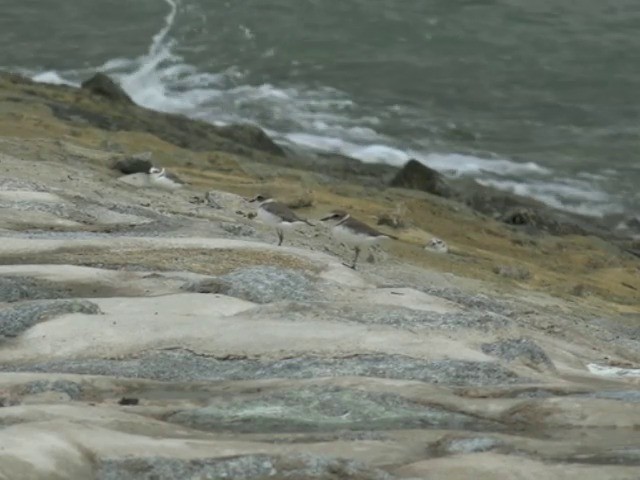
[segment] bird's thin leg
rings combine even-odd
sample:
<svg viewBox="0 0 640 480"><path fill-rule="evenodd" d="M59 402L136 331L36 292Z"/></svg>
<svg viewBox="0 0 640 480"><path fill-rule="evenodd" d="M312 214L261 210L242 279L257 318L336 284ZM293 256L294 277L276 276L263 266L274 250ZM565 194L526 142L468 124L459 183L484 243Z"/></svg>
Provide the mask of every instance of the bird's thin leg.
<svg viewBox="0 0 640 480"><path fill-rule="evenodd" d="M351 265L345 264L344 265L349 267L350 268L355 270L357 261L360 253L360 249L359 247L355 247L355 256L352 264Z"/></svg>
<svg viewBox="0 0 640 480"><path fill-rule="evenodd" d="M283 241L284 235L283 236L283 231L279 229L277 229L277 232L279 240L278 246L282 246L281 245Z"/></svg>

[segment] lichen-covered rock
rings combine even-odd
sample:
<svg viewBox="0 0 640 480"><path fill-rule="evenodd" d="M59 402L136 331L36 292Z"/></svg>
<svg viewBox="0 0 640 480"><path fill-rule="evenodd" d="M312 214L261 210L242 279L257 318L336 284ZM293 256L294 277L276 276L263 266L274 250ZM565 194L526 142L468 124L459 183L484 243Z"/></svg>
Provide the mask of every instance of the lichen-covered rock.
<svg viewBox="0 0 640 480"><path fill-rule="evenodd" d="M314 283L309 277L298 271L268 266L253 267L238 269L230 273L215 279L207 279L186 284L182 288L188 291L200 293L219 293L262 304L288 300L293 301L302 301L310 299L315 289Z"/></svg>
<svg viewBox="0 0 640 480"><path fill-rule="evenodd" d="M470 329L484 331L493 331L504 328L512 323L510 319L503 315L491 312L452 312L446 313L418 310L412 308L382 305L344 304L333 302L322 302L322 316L328 319L338 318L342 321L373 325L387 325L402 329L428 329L451 330ZM303 303L298 309L290 308L286 314L286 318L303 320L310 313Z"/></svg>
<svg viewBox="0 0 640 480"><path fill-rule="evenodd" d="M447 410L439 406L413 403L397 395L369 393L359 390L325 387L298 389L266 395L256 399L223 403L217 402L201 408L184 410L171 415L167 420L194 428L205 430L229 430L245 432L293 432L351 430L379 430L423 427L460 429L472 426L491 430L501 429L497 422L485 420L459 412Z"/></svg>
<svg viewBox="0 0 640 480"><path fill-rule="evenodd" d="M69 296L69 291L63 288L61 288L50 282L23 276L0 276L0 302L15 302L20 300L53 299L64 298Z"/></svg>
<svg viewBox="0 0 640 480"><path fill-rule="evenodd" d="M547 369L555 369L555 366L544 350L534 342L527 338L517 338L498 341L498 342L482 344L481 348L484 353L495 356L510 362L515 361L520 361L528 365L538 369L543 367Z"/></svg>
<svg viewBox="0 0 640 480"><path fill-rule="evenodd" d="M20 387L19 392L21 396L28 395L34 395L47 392L58 392L67 395L70 399L75 400L81 399L83 392L83 387L79 383L67 380L58 379L53 381L43 380L38 380L26 383Z"/></svg>
<svg viewBox="0 0 640 480"><path fill-rule="evenodd" d="M18 335L38 323L60 315L72 313L99 314L100 312L99 306L92 302L84 300L39 300L19 304L1 309L0 310L0 337L14 337Z"/></svg>
<svg viewBox="0 0 640 480"><path fill-rule="evenodd" d="M238 455L230 457L189 459L164 457L109 458L98 461L96 480L150 480L173 479L216 479L259 480L271 478L278 479L311 479L328 480L332 479L357 480L394 480L392 476L381 470L368 467L356 461L313 455L295 455L281 456L259 455Z"/></svg>
<svg viewBox="0 0 640 480"><path fill-rule="evenodd" d="M448 359L429 361L398 355L358 355L347 358L296 357L278 360L230 359L219 359L197 355L192 352L180 350L145 353L132 358L115 360L107 359L74 359L10 367L18 371L53 372L117 376L172 381L246 380L276 378L289 378L296 379L326 377L357 376L407 380L415 380L443 385L470 386L517 384L525 380L496 362L479 362ZM0 371L8 369L0 364Z"/></svg>

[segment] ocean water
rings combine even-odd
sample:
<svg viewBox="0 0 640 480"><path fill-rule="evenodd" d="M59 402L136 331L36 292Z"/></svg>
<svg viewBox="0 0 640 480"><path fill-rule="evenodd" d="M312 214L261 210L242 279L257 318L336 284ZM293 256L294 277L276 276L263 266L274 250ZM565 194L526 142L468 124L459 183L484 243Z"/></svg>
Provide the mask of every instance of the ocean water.
<svg viewBox="0 0 640 480"><path fill-rule="evenodd" d="M535 198L555 207L596 217L618 212L636 215L640 201L640 8L637 0L602 1L512 0L193 0L65 0L2 0L0 68L24 73L41 82L78 84L98 70L114 75L137 103L158 110L180 113L214 123L251 122L263 127L276 141L289 146L346 154L364 161L400 165L412 157L450 176L470 176L487 185Z"/></svg>

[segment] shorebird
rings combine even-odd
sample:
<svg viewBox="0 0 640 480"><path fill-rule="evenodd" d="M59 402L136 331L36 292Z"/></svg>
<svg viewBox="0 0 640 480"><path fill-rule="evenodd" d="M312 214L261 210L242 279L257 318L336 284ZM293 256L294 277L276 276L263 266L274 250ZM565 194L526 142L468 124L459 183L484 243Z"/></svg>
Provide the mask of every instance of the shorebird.
<svg viewBox="0 0 640 480"><path fill-rule="evenodd" d="M266 195L258 194L248 202L258 202L257 216L264 223L275 228L279 239L278 247L282 244L284 237L284 231L292 228L297 225L306 224L310 226L315 226L307 220L299 217L290 209L284 204L276 201Z"/></svg>
<svg viewBox="0 0 640 480"><path fill-rule="evenodd" d="M358 258L361 250L366 249L380 242L392 238L397 240L397 237L385 234L354 218L347 212L340 210L336 210L321 219L321 221L329 221L332 225L332 233L335 239L355 249L355 256L351 265L344 263L344 265L355 270Z"/></svg>
<svg viewBox="0 0 640 480"><path fill-rule="evenodd" d="M149 170L149 180L151 185L160 188L171 190L177 189L183 187L186 183L177 176L176 175L166 171L165 168L151 167Z"/></svg>

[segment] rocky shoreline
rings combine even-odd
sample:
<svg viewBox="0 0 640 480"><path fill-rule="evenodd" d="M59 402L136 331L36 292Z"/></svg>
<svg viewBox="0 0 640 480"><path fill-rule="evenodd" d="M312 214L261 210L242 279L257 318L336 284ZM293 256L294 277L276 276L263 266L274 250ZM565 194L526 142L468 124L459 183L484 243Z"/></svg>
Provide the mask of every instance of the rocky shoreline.
<svg viewBox="0 0 640 480"><path fill-rule="evenodd" d="M159 479L180 478L447 479L488 478L637 479L640 458L640 249L632 231L620 231L496 192L454 183L414 164L403 170L381 165L365 165L351 159L283 150L257 128L244 126L219 127L141 108L112 92L107 79L99 79L80 89L35 83L15 75L0 74L0 479ZM300 228L277 247L274 232L256 220L246 197L266 190L312 220L335 208L344 209L400 239L372 253L355 272L341 265L351 254L321 226ZM173 191L152 188L121 172L123 163L148 160L176 173L189 184ZM449 244L447 254L424 248L434 236Z"/></svg>

